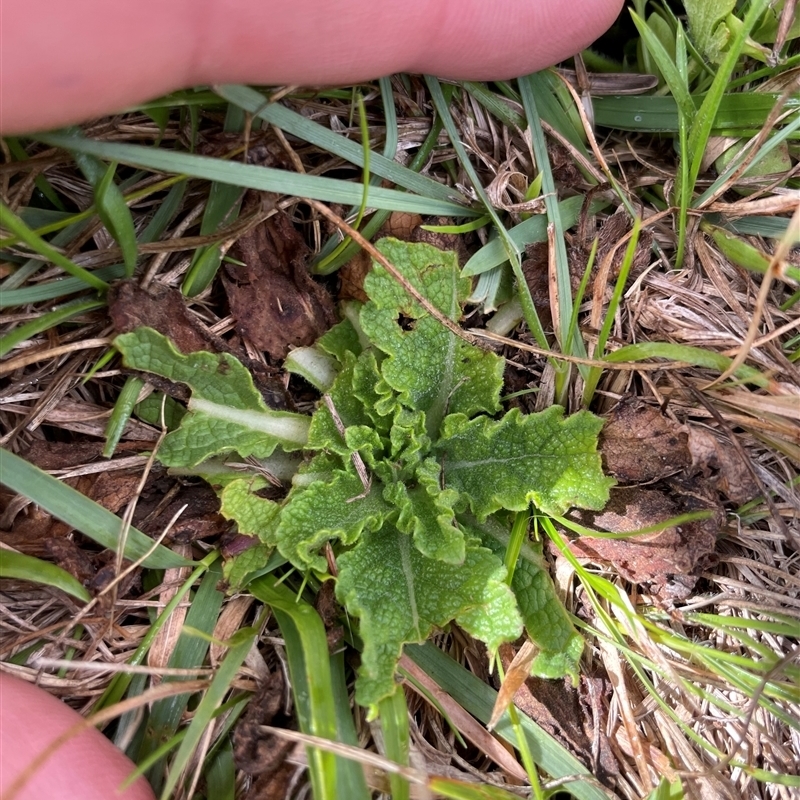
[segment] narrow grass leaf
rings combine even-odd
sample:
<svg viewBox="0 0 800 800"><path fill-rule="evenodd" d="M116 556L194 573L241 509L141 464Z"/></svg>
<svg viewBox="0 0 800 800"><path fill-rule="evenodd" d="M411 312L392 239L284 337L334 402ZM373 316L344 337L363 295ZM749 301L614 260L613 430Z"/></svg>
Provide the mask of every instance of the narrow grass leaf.
<svg viewBox="0 0 800 800"><path fill-rule="evenodd" d="M164 232L180 210L187 189L188 181L182 179L171 186L166 196L159 201L157 210L150 221L138 237L139 243L148 243L157 240Z"/></svg>
<svg viewBox="0 0 800 800"><path fill-rule="evenodd" d="M647 22L631 10L631 16L641 37L642 42L654 60L672 94L677 106L678 114L690 119L697 113L685 76L654 32L650 28ZM682 26L678 29L682 31Z"/></svg>
<svg viewBox="0 0 800 800"><path fill-rule="evenodd" d="M258 632L252 628L243 628L234 634L231 646L220 665L210 686L204 693L194 713L183 740L172 763L161 793L161 800L168 800L199 746L217 708L231 689L231 685L256 639Z"/></svg>
<svg viewBox="0 0 800 800"><path fill-rule="evenodd" d="M404 692L396 691L379 703L379 717L384 740L385 756L395 763L404 766L409 766L410 741L409 724L408 720L409 714ZM393 800L409 800L410 794L410 787L408 781L395 772L388 775Z"/></svg>
<svg viewBox="0 0 800 800"><path fill-rule="evenodd" d="M542 347L547 347L547 340L532 299L529 288L522 271L518 247L509 234L490 201L461 141L459 132L444 96L440 82L434 77L426 75L425 80L438 115L442 122L462 166L470 181L475 192L493 223L500 243L511 265L516 281L524 317L529 329Z"/></svg>
<svg viewBox="0 0 800 800"><path fill-rule="evenodd" d="M116 551L119 545L119 536L123 524L121 519L89 498L8 450L0 448L0 481L15 492L24 495L54 516L71 526L103 546ZM131 525L125 543L124 556L130 560L137 560L152 550L142 563L146 567L155 569L188 566L193 563L160 545L153 548L153 540Z"/></svg>
<svg viewBox="0 0 800 800"><path fill-rule="evenodd" d="M236 85L223 85L215 88L220 96L260 118L290 134L319 147L325 151L363 168L364 164L364 154L362 146L278 103L270 103L269 99L259 92L249 87ZM452 200L455 194L453 190L396 162L392 158L371 153L371 169L377 175L423 197L445 201ZM301 196L311 196L301 192L293 192ZM359 199L351 205L358 205Z"/></svg>
<svg viewBox="0 0 800 800"><path fill-rule="evenodd" d="M132 214L126 203L125 198L114 180L117 164L110 163L100 179L94 186L94 193L97 212L109 232L120 247L126 270L126 277L132 277L135 270L137 258L137 244L134 224Z"/></svg>
<svg viewBox="0 0 800 800"><path fill-rule="evenodd" d="M690 159L688 182L692 190L696 183L706 148L722 98L727 88L731 75L737 64L746 39L767 6L767 0L752 0L741 26L735 33L720 65L710 88L692 121L689 134L688 151L682 154L682 158Z"/></svg>
<svg viewBox="0 0 800 800"><path fill-rule="evenodd" d="M41 314L29 322L15 328L0 338L0 357L3 357L21 343L72 318L104 306L105 302L100 300L90 299L66 304L52 311Z"/></svg>
<svg viewBox="0 0 800 800"><path fill-rule="evenodd" d="M16 237L42 256L85 284L100 291L104 291L108 288L108 284L96 275L86 270L62 254L39 236L32 230L4 204L0 201L0 225L8 230Z"/></svg>
<svg viewBox="0 0 800 800"><path fill-rule="evenodd" d="M678 107L675 98L653 95L593 97L596 126L631 132L677 133L679 124ZM748 130L752 136L760 129L764 120L779 98L777 93L728 93L721 98L713 123L712 135L745 135ZM800 107L800 95L789 99L786 107L793 110ZM704 95L692 94L693 103L702 103Z"/></svg>
<svg viewBox="0 0 800 800"><path fill-rule="evenodd" d="M212 551L198 564L187 579L178 589L174 595L148 627L146 633L131 657L125 662L130 665L135 666L141 665L154 639L187 593L217 559L219 555L219 551ZM122 699L135 676L129 673L120 672L113 677L110 683L93 708L93 714L118 702ZM135 692L130 696L135 696Z"/></svg>
<svg viewBox="0 0 800 800"><path fill-rule="evenodd" d="M210 157L172 151L161 148L87 140L76 140L61 134L44 134L36 137L47 144L157 171L179 174L278 194L310 198L326 202L356 205L360 203L363 190L359 183L312 175L305 175L274 168L239 163ZM370 207L428 215L457 216L480 216L480 211L452 201L413 195L396 190L377 187L370 192Z"/></svg>
<svg viewBox="0 0 800 800"><path fill-rule="evenodd" d="M200 236L206 236L216 233L220 228L231 224L239 215L244 194L240 187L215 181L210 187L208 199L200 226ZM183 281L181 289L185 296L194 297L202 293L214 280L222 260L222 253L219 243L198 248L195 252ZM240 133L244 128L244 113L238 106L230 105L227 112L223 128L225 133Z"/></svg>
<svg viewBox="0 0 800 800"><path fill-rule="evenodd" d="M191 697L185 693L159 700L151 709L146 726L147 733L136 760L141 760L154 754L164 743L169 741L177 732ZM222 577L222 567L216 560L205 574L192 600L183 627L201 631L209 635L213 633L225 596L216 589ZM169 660L169 668L188 669L203 666L209 647L208 639L193 635L183 631ZM161 792L164 778L164 765L151 768L148 776L156 792ZM172 677L164 677L165 681L177 680Z"/></svg>
<svg viewBox="0 0 800 800"><path fill-rule="evenodd" d="M476 252L467 262L462 271L462 276L472 276L479 275L504 263L508 257L502 243L497 239L493 239ZM508 236L521 251L530 243L547 241L547 217L542 214L537 214L508 230ZM569 229L577 222L585 200L581 195L565 199L559 203L559 214L564 228ZM595 214L606 206L608 202L600 200L591 202L588 213Z"/></svg>
<svg viewBox="0 0 800 800"><path fill-rule="evenodd" d="M206 796L215 800L235 800L236 790L236 768L233 757L232 746L229 739L226 739L204 772L207 790Z"/></svg>
<svg viewBox="0 0 800 800"><path fill-rule="evenodd" d="M422 645L406 645L405 652L415 663L426 671L434 681L466 710L484 723L488 723L496 700L497 692L429 642ZM521 716L520 723L537 766L548 773L553 779L574 776L575 780L561 787L579 800L607 800L607 794L593 783L581 781L581 776L591 777L587 769L567 750L537 724L527 717ZM513 746L518 745L507 712L495 728L495 733Z"/></svg>
<svg viewBox="0 0 800 800"><path fill-rule="evenodd" d="M68 572L54 564L40 559L10 550L3 549L0 558L0 578L10 578L28 581L45 585L58 589L84 602L88 602L91 598L88 592L82 584Z"/></svg>
<svg viewBox="0 0 800 800"><path fill-rule="evenodd" d="M251 582L247 587L255 597L272 608L284 637L300 727L303 732L323 737L331 741L337 741L337 716L333 696L330 660L324 626L317 612L309 605L292 594L288 587L277 582L275 576L265 576ZM332 754L313 748L308 748L308 760L315 800L337 800L338 758Z"/></svg>
<svg viewBox="0 0 800 800"><path fill-rule="evenodd" d="M594 357L599 359L603 356L608 338L621 301L628 275L632 265L638 243L641 226L641 220L636 218L610 301L596 341ZM583 396L584 404L588 407L593 397L594 393L603 371L598 367L593 367L588 372L586 376Z"/></svg>
<svg viewBox="0 0 800 800"><path fill-rule="evenodd" d="M605 356L604 360L610 363L619 363L640 361L652 358L662 358L682 362L723 372L731 365L732 359L720 354L697 347L660 342L645 342L636 344L624 346ZM741 380L765 388L770 387L770 379L751 367L743 366L736 370L735 375Z"/></svg>
<svg viewBox="0 0 800 800"><path fill-rule="evenodd" d="M359 739L355 725L345 670L345 653L343 649L330 656L332 684L338 735L338 741L354 747L359 747ZM369 800L372 796L367 785L362 765L349 759L339 759L337 767L337 796L349 800Z"/></svg>
<svg viewBox="0 0 800 800"><path fill-rule="evenodd" d="M559 309L553 309L554 316L557 312L560 323L556 333L563 352L583 357L586 351L582 339L578 336L570 337L569 325L572 314L572 299L571 280L564 236L566 228L560 212L556 188L538 108L542 97L549 94L544 76L534 73L518 80L531 138L533 152L537 167L542 178L542 189L548 222L554 229L556 283ZM558 373L562 378L568 370L562 368Z"/></svg>
<svg viewBox="0 0 800 800"><path fill-rule="evenodd" d="M490 784L469 783L450 778L432 777L428 783L428 787L436 796L440 796L454 800L518 800L519 795Z"/></svg>
<svg viewBox="0 0 800 800"><path fill-rule="evenodd" d="M102 453L104 458L111 458L130 418L141 391L145 384L144 380L136 376L128 376L124 385L118 396L106 427L105 434L106 439Z"/></svg>

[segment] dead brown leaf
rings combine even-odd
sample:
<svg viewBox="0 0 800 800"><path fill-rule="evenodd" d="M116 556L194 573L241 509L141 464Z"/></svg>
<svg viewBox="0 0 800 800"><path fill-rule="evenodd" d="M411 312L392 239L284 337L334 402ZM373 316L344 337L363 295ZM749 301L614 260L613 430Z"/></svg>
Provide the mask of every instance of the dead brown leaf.
<svg viewBox="0 0 800 800"><path fill-rule="evenodd" d="M220 352L229 350L223 341L204 328L186 306L186 298L176 289L155 283L145 290L133 281L125 281L115 285L109 293L109 313L116 333L126 333L143 326L151 327L170 339L179 351L185 354L200 351Z"/></svg>
<svg viewBox="0 0 800 800"><path fill-rule="evenodd" d="M680 471L693 464L688 444L689 436L684 426L679 425L662 414L654 407L634 397L621 400L610 412L601 434L600 448L607 471L622 482L650 482Z"/></svg>
<svg viewBox="0 0 800 800"><path fill-rule="evenodd" d="M740 505L749 501L759 492L759 488L739 452L728 442L722 440L705 427L689 426L688 447L693 459L693 466L725 496L734 504Z"/></svg>
<svg viewBox="0 0 800 800"><path fill-rule="evenodd" d="M333 303L326 291L309 276L307 269L309 250L287 216L282 213L274 216L240 238L232 250L234 257L243 262L244 266L227 264L222 275L232 314L236 318L236 330L258 349L267 352L272 358L283 359L292 347L310 345L335 322Z"/></svg>
<svg viewBox="0 0 800 800"><path fill-rule="evenodd" d="M710 518L668 527L659 532L622 539L611 539L583 536L571 542L570 547L575 554L600 562L611 562L624 578L634 583L647 585L655 596L666 603L686 598L695 586L697 573L713 564L717 536L725 521L725 515L712 490L703 484L675 479L667 483L664 489L645 489L638 487L620 487L612 490L610 502L602 512L574 510L568 516L586 527L616 533L631 532L656 525L678 515L703 510L713 512Z"/></svg>
<svg viewBox="0 0 800 800"><path fill-rule="evenodd" d="M252 697L234 732L233 744L234 758L237 767L251 775L257 775L266 780L277 773L295 744L272 735L265 735L260 728L265 725L285 726L289 721L283 713L285 689L282 673L277 670L269 674L268 679L262 682L257 693Z"/></svg>

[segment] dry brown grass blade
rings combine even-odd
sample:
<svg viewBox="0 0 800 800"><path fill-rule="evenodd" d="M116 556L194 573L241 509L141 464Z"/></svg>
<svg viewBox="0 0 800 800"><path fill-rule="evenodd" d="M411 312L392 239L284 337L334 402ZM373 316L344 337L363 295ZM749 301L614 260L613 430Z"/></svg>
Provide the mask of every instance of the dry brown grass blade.
<svg viewBox="0 0 800 800"><path fill-rule="evenodd" d="M530 675L530 668L536 655L536 648L530 641L526 641L515 655L507 671L497 696L490 720L487 725L487 730L492 731L508 707L512 703L517 691Z"/></svg>
<svg viewBox="0 0 800 800"><path fill-rule="evenodd" d="M0 365L0 376L7 375L17 370L38 362L59 357L69 353L111 346L112 340L107 337L98 337L74 342L55 347L50 347L23 354Z"/></svg>
<svg viewBox="0 0 800 800"><path fill-rule="evenodd" d="M404 654L399 663L400 668L413 677L414 682L409 681L405 683L427 701L426 695L415 684L422 688L437 702L460 733L511 777L516 780L527 782L528 776L523 768L505 747L469 714L426 673Z"/></svg>
<svg viewBox="0 0 800 800"><path fill-rule="evenodd" d="M782 263L787 257L791 249L800 239L800 203L798 203L784 235L777 246L764 275L751 320L746 336L736 355L727 369L717 378L704 388L709 388L718 384L730 377L747 359L753 346L757 339L767 300L773 281L778 275Z"/></svg>

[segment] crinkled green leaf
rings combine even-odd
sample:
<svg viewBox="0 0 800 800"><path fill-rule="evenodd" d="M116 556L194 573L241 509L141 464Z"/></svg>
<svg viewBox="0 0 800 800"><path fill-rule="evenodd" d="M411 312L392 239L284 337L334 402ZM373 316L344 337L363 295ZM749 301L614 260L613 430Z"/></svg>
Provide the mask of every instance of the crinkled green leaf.
<svg viewBox="0 0 800 800"><path fill-rule="evenodd" d="M229 586L229 591L236 591L241 587L247 576L266 565L275 548L277 527L281 508L278 503L258 496L256 492L268 486L266 479L260 476L252 476L247 478L241 478L228 482L222 490L218 492L221 502L220 513L228 519L235 521L240 534L252 536L257 543L242 553L225 561L223 568L223 574Z"/></svg>
<svg viewBox="0 0 800 800"><path fill-rule="evenodd" d="M345 360L345 354L351 353L357 356L361 353L361 345L357 331L349 319L344 319L343 321L335 325L318 339L315 346L334 357L343 364Z"/></svg>
<svg viewBox="0 0 800 800"><path fill-rule="evenodd" d="M299 568L310 567L324 573L327 568L325 558L317 552L326 541L338 539L345 545L354 543L364 530L377 530L392 511L392 507L382 498L381 486L372 486L367 494L357 475L348 472L338 471L330 482L316 481L306 488L291 493L281 515L277 533L278 546L281 553Z"/></svg>
<svg viewBox="0 0 800 800"><path fill-rule="evenodd" d="M728 15L732 13L736 4L736 0L683 0L689 20L689 29L693 40L700 51L714 64L718 64L731 37L731 33L726 22Z"/></svg>
<svg viewBox="0 0 800 800"><path fill-rule="evenodd" d="M523 415L513 408L498 422L482 416L469 421L463 414L449 416L443 424L443 435L433 448L443 465L445 485L465 494L475 514L481 519L502 508L519 511L525 509L531 502L547 514L561 514L571 506L599 509L607 502L609 489L613 482L603 475L600 456L597 450L597 437L603 421L588 412L581 411L565 419L560 405L535 414Z"/></svg>
<svg viewBox="0 0 800 800"><path fill-rule="evenodd" d="M512 578L511 587L516 597L528 637L538 646L539 651L531 667L531 674L547 678L562 678L569 675L575 682L578 678L580 660L584 647L584 640L576 630L562 602L558 597L542 553L541 544L523 544ZM468 524L468 532L479 536L484 545L502 559L510 537L508 527L494 517L490 517L482 524Z"/></svg>
<svg viewBox="0 0 800 800"><path fill-rule="evenodd" d="M223 565L223 576L227 584L229 593L239 591L245 584L249 576L266 566L274 550L272 546L260 543L225 561Z"/></svg>
<svg viewBox="0 0 800 800"><path fill-rule="evenodd" d="M345 428L356 425L369 425L371 420L365 409L364 404L353 392L353 378L356 360L352 354L344 354L343 359L343 366L333 385L327 394L339 422ZM325 401L321 401L311 420L307 445L309 449L328 450L339 454L346 458L352 452L347 445L332 412Z"/></svg>
<svg viewBox="0 0 800 800"><path fill-rule="evenodd" d="M429 434L435 435L444 416L449 412L460 412L469 415L482 411L493 413L498 411L504 361L497 356L470 345L455 335L427 313L383 268L376 264L365 280L365 290L371 299L361 310L360 321L363 331L388 357L382 364L383 376L409 408L427 412ZM465 301L471 290L471 280L460 277L458 262L454 253L446 253L426 244L409 244L389 238L379 241L378 247L412 285L446 316L455 321L462 317L461 303ZM400 323L408 321L408 330Z"/></svg>
<svg viewBox="0 0 800 800"><path fill-rule="evenodd" d="M396 483L386 489L383 496L401 511L395 525L402 533L412 534L414 545L425 556L458 565L463 563L465 555L465 537L455 521L455 510L460 498L456 491L440 488L440 477L441 469L438 463L429 458L418 470L416 484L408 487L403 483Z"/></svg>
<svg viewBox="0 0 800 800"><path fill-rule="evenodd" d="M504 581L505 570L500 560L485 548L472 545L467 547L463 565L458 566L422 556L408 536L388 525L376 532L365 532L356 547L340 556L338 562L337 596L360 621L360 632L364 643L361 666L356 684L356 698L360 704L373 707L395 690L394 673L404 643L425 641L434 628L441 628L454 620L493 650L501 643L517 637L521 630L521 622L512 593Z"/></svg>
<svg viewBox="0 0 800 800"><path fill-rule="evenodd" d="M374 349L369 349L362 353L354 366L352 382L352 392L361 402L374 427L382 433L387 432L391 426L393 418L399 408L399 401L397 395L385 380L380 370Z"/></svg>
<svg viewBox="0 0 800 800"><path fill-rule="evenodd" d="M251 455L262 458L270 455L279 444L284 450L302 449L306 442L310 420L304 415L274 411L267 408L248 371L237 359L226 353L195 352L185 355L180 353L166 337L149 328L141 328L136 331L118 336L114 341L128 367L156 374L176 382L187 384L193 390L188 411L178 429L167 435L159 451L159 460L170 466L194 466L216 454L234 451L244 457Z"/></svg>
<svg viewBox="0 0 800 800"><path fill-rule="evenodd" d="M423 412L400 409L396 415L390 433L390 444L389 459L393 464L402 465L403 469L397 474L404 479L408 479L415 472L417 467L430 452L431 441L426 432L426 416Z"/></svg>
<svg viewBox="0 0 800 800"><path fill-rule="evenodd" d="M247 477L229 482L219 494L221 503L220 512L225 518L236 522L239 533L256 536L262 543L275 546L276 542L275 538L281 507L277 502L258 496L257 492L269 485L265 478L259 476Z"/></svg>

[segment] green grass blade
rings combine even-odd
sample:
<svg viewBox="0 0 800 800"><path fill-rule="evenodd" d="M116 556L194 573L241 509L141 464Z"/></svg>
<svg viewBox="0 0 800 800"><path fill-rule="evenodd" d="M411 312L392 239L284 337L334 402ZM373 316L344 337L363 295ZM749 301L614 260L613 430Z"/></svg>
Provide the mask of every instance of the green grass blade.
<svg viewBox="0 0 800 800"><path fill-rule="evenodd" d="M151 623L133 655L125 663L135 666L141 665L154 639L187 593L217 559L219 555L219 551L212 551L195 567L190 576L186 579L160 613ZM118 702L122 699L135 676L129 673L120 673L116 674L93 708L93 714Z"/></svg>
<svg viewBox="0 0 800 800"><path fill-rule="evenodd" d="M190 694L181 694L161 700L154 704L147 721L147 733L136 760L142 760L150 756L177 733L190 699ZM220 562L215 561L206 572L191 602L183 627L193 629L209 635L213 633L225 596L216 588L223 575ZM209 648L209 639L183 631L169 660L169 668L192 669L203 665ZM160 792L164 779L163 764L152 767L148 776L156 792ZM177 680L172 677L165 677L164 681Z"/></svg>
<svg viewBox="0 0 800 800"><path fill-rule="evenodd" d="M0 482L14 491L27 497L51 514L103 546L117 551L122 522L120 518L71 487L7 450L0 448ZM156 569L187 566L193 563L172 552L162 545L158 545L143 562L144 567ZM126 538L124 554L127 559L137 560L153 548L154 541L131 525Z"/></svg>
<svg viewBox="0 0 800 800"><path fill-rule="evenodd" d="M104 458L111 458L130 418L141 391L145 384L144 380L136 376L130 375L126 380L125 384L119 394L106 427L105 434L106 441L102 453Z"/></svg>
<svg viewBox="0 0 800 800"><path fill-rule="evenodd" d="M675 100L679 116L690 119L694 116L696 109L685 76L654 32L650 28L645 20L631 10L631 16L641 37L642 43L654 60L665 80Z"/></svg>
<svg viewBox="0 0 800 800"><path fill-rule="evenodd" d="M157 210L148 224L137 239L141 243L147 243L155 241L161 236L180 210L186 192L188 181L180 180L169 189L166 196L159 202Z"/></svg>
<svg viewBox="0 0 800 800"><path fill-rule="evenodd" d="M71 278L60 280L55 280L17 289L12 289L5 291L0 291L0 308L7 308L66 297L87 289L86 282L79 278ZM103 281L112 281L124 276L125 270L124 265L118 264L99 269L90 274Z"/></svg>
<svg viewBox="0 0 800 800"><path fill-rule="evenodd" d="M200 236L207 236L215 233L220 228L231 224L239 215L244 194L241 188L223 183L216 182L211 185L200 228ZM181 290L186 297L194 297L202 293L213 281L218 271L222 258L221 246L216 244L198 248L194 254L182 284ZM241 132L244 128L244 112L236 106L230 105L227 112L224 127L226 133Z"/></svg>
<svg viewBox="0 0 800 800"><path fill-rule="evenodd" d="M317 146L363 169L364 163L364 154L362 146L332 131L278 103L270 103L264 95L246 86L226 85L216 88L221 97L288 133ZM371 170L374 174L423 197L450 202L456 194L454 190L414 171L385 156L371 153ZM306 193L287 191L283 193L310 196ZM359 205L359 198L350 205ZM371 192L371 205L375 205ZM326 198L315 197L322 200Z"/></svg>
<svg viewBox="0 0 800 800"><path fill-rule="evenodd" d="M688 152L682 153L682 157L690 160L688 183L693 190L700 172L701 164L723 96L730 80L731 75L736 67L746 38L767 7L767 0L752 0L742 24L732 39L722 62L718 67L710 89L703 100L691 125L689 133Z"/></svg>
<svg viewBox="0 0 800 800"><path fill-rule="evenodd" d="M108 287L107 283L64 256L47 242L40 237L32 230L4 204L0 201L0 226L4 227L20 240L48 260L85 284L100 291L105 291Z"/></svg>
<svg viewBox="0 0 800 800"><path fill-rule="evenodd" d="M138 256L136 234L132 214L119 187L113 181L117 165L113 163L108 165L100 180L95 186L95 202L98 214L106 227L120 247L126 270L126 277L132 277L134 273Z"/></svg>
<svg viewBox="0 0 800 800"><path fill-rule="evenodd" d="M473 276L482 274L504 263L507 259L507 254L501 242L494 238L474 254L467 262L462 271L464 276ZM547 217L542 214L536 214L508 230L508 235L521 251L530 243L547 241ZM578 220L584 200L583 196L574 196L559 202L559 216L565 229L571 228ZM600 211L608 205L607 201L600 200L591 202L589 213L594 214Z"/></svg>
<svg viewBox="0 0 800 800"><path fill-rule="evenodd" d="M641 221L638 217L634 222L634 226L627 246L626 251L608 308L602 323L597 339L594 356L597 360L603 356L615 317L621 301L627 279L635 254L641 228ZM583 401L587 408L593 398L594 393L603 371L600 367L592 367L588 372L585 379Z"/></svg>
<svg viewBox="0 0 800 800"><path fill-rule="evenodd" d="M469 783L454 779L439 777L431 777L428 784L428 789L438 797L450 798L452 800L518 800L519 795L490 784Z"/></svg>
<svg viewBox="0 0 800 800"><path fill-rule="evenodd" d="M722 373L726 371L733 360L721 354L697 347L661 342L644 342L636 344L624 346L605 356L603 360L612 363L636 362L652 358L660 358L682 362L696 366L716 370ZM764 388L770 387L770 379L751 367L741 366L734 373L739 380Z"/></svg>
<svg viewBox="0 0 800 800"><path fill-rule="evenodd" d="M203 694L201 701L197 707L176 755L170 766L170 770L161 793L161 800L168 800L201 742L207 727L211 722L216 710L230 690L232 683L259 633L254 628L243 628L235 633L232 642L209 687Z"/></svg>
<svg viewBox="0 0 800 800"><path fill-rule="evenodd" d="M284 637L300 727L303 732L322 737L331 741L337 741L336 709L334 705L329 653L324 627L318 614L310 605L295 597L289 588L270 575L252 581L248 586L249 591L259 600L272 608ZM338 758L332 754L313 748L308 748L308 760L315 800L337 800Z"/></svg>
<svg viewBox="0 0 800 800"><path fill-rule="evenodd" d="M631 132L677 133L679 125L678 107L673 97L649 95L633 95L629 96L606 96L593 98L596 126ZM767 93L739 93L723 95L712 126L712 135L731 135L748 131L753 135L759 130L765 119L779 98L779 94ZM800 109L800 94L790 97L786 107L788 111ZM703 103L704 95L692 94L693 102Z"/></svg>
<svg viewBox="0 0 800 800"><path fill-rule="evenodd" d="M42 332L50 329L74 317L104 306L104 301L89 299L66 304L52 311L42 314L29 322L19 326L0 338L0 358L4 356L19 344Z"/></svg>
<svg viewBox="0 0 800 800"><path fill-rule="evenodd" d="M460 134L451 113L440 83L436 78L426 75L425 80L438 115L448 135L461 164L485 210L491 218L499 240L511 265L516 281L524 317L529 329L542 347L547 347L547 340L530 294L530 291L522 271L518 247L510 236L491 203L461 141Z"/></svg>
<svg viewBox="0 0 800 800"><path fill-rule="evenodd" d="M404 766L409 766L410 738L408 717L409 715L404 692L399 686L393 694L381 701L379 705L379 717L384 740L385 756L395 763ZM393 800L409 800L410 794L410 787L408 781L396 773L390 773L388 777Z"/></svg>
<svg viewBox="0 0 800 800"><path fill-rule="evenodd" d="M42 267L46 262L37 258L30 258L0 284L0 303L5 293L24 285L26 281ZM55 234L48 242L56 248L62 248L68 245L84 232L89 223L88 217L71 223ZM26 220L23 214L23 219L30 227L34 227L32 223ZM42 236L41 231L35 231L38 235ZM75 281L74 277L67 280ZM86 285L81 281L81 286ZM99 273L94 273L99 277Z"/></svg>
<svg viewBox="0 0 800 800"><path fill-rule="evenodd" d="M54 564L40 559L10 550L3 549L0 553L0 578L12 578L47 585L60 590L84 602L88 602L91 598L88 592L82 584L68 572Z"/></svg>
<svg viewBox="0 0 800 800"><path fill-rule="evenodd" d="M355 747L359 747L359 738L355 727L345 671L345 652L341 650L330 657L331 675L339 741ZM337 776L337 796L349 800L370 800L371 794L368 788L361 764L348 759L340 759L338 763Z"/></svg>
<svg viewBox="0 0 800 800"><path fill-rule="evenodd" d="M549 94L543 75L537 73L518 80L531 138L533 152L537 167L542 177L542 187L548 223L554 227L556 281L558 290L558 313L560 324L556 335L563 352L581 357L585 356L586 352L583 340L577 335L570 337L569 325L572 315L572 297L571 280L564 236L566 228L560 212L560 207L539 111L540 98ZM561 369L557 381L562 389L567 370Z"/></svg>
<svg viewBox="0 0 800 800"><path fill-rule="evenodd" d="M406 645L405 653L466 710L482 722L488 723L498 693L430 643L422 645ZM580 782L580 775L590 776L588 770L566 749L534 722L527 717L520 715L520 721L532 754L538 766L554 778L575 776L576 780L565 785L562 790L570 793L579 800L608 800L605 792L593 784ZM513 746L517 744L507 711L495 729L495 733Z"/></svg>
<svg viewBox="0 0 800 800"><path fill-rule="evenodd" d="M232 745L226 740L214 757L204 773L207 787L206 797L216 800L235 800L236 788L235 782L236 774L236 769L233 757Z"/></svg>
<svg viewBox="0 0 800 800"><path fill-rule="evenodd" d="M310 198L326 202L356 205L360 204L363 187L358 183L311 175L300 174L284 170L235 162L152 147L76 139L60 134L47 134L36 137L41 141L54 146L152 170L189 176L278 194ZM377 187L370 191L370 207L430 215L455 216L479 216L480 211L452 201L413 195L396 190Z"/></svg>

